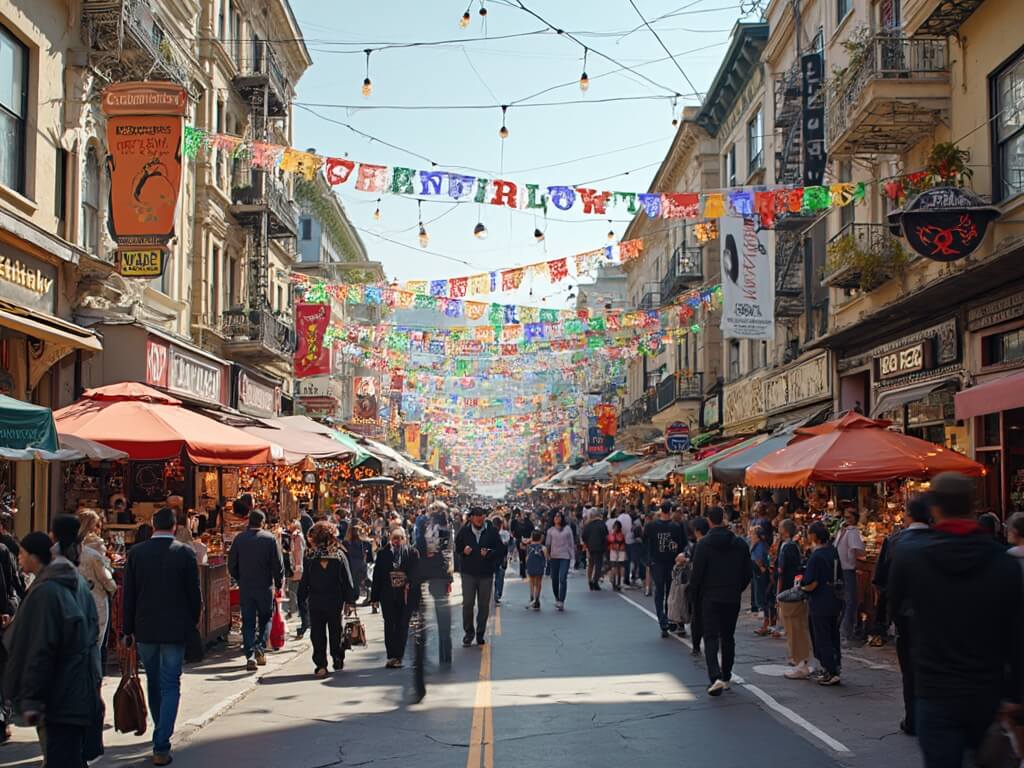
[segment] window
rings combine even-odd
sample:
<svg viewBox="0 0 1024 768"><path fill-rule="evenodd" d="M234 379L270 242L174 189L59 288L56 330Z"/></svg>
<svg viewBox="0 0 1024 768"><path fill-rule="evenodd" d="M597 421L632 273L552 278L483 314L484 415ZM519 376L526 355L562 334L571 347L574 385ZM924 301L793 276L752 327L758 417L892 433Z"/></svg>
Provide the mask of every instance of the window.
<svg viewBox="0 0 1024 768"><path fill-rule="evenodd" d="M220 304L222 312L230 308L235 305L233 293L234 287L234 261L231 256L229 249L225 247L220 273Z"/></svg>
<svg viewBox="0 0 1024 768"><path fill-rule="evenodd" d="M215 244L212 248L212 254L209 266L209 276L208 280L209 298L208 311L211 318L218 316L218 300L217 272L221 264L221 248Z"/></svg>
<svg viewBox="0 0 1024 768"><path fill-rule="evenodd" d="M28 71L28 49L4 28L0 26L0 183L20 193L25 193L25 137L27 114Z"/></svg>
<svg viewBox="0 0 1024 768"><path fill-rule="evenodd" d="M307 217L302 217L300 224L301 224L301 239L304 241L308 241L312 239L311 230L311 218Z"/></svg>
<svg viewBox="0 0 1024 768"><path fill-rule="evenodd" d="M240 14L236 13L232 14L231 32L233 43L233 52L236 65L241 65L241 57L242 45L241 41L242 33L242 23Z"/></svg>
<svg viewBox="0 0 1024 768"><path fill-rule="evenodd" d="M856 205L851 205L840 206L840 224L842 228L854 222L855 216ZM839 182L848 182L852 181L852 161L841 161L838 166Z"/></svg>
<svg viewBox="0 0 1024 768"><path fill-rule="evenodd" d="M94 255L98 255L99 237L99 226L100 176L98 156L94 144L87 148L83 170L81 200L81 246L90 253Z"/></svg>
<svg viewBox="0 0 1024 768"><path fill-rule="evenodd" d="M763 120L763 112L759 108L755 115L748 124L747 129L747 134L749 167L748 172L752 174L763 167L763 135L764 131Z"/></svg>
<svg viewBox="0 0 1024 768"><path fill-rule="evenodd" d="M729 379L734 380L740 378L740 342L736 338L729 341L728 355L729 373Z"/></svg>
<svg viewBox="0 0 1024 768"><path fill-rule="evenodd" d="M995 77L994 89L995 135L997 162L996 170L998 182L993 191L996 200L1007 199L1024 192L1024 52L1000 71Z"/></svg>
<svg viewBox="0 0 1024 768"><path fill-rule="evenodd" d="M279 312L283 310L284 308L283 289L281 285L277 283L276 288L276 302L275 309Z"/></svg>
<svg viewBox="0 0 1024 768"><path fill-rule="evenodd" d="M218 4L217 35L223 42L225 35L225 17L226 11L225 6L226 0L222 0Z"/></svg>
<svg viewBox="0 0 1024 768"><path fill-rule="evenodd" d="M737 185L736 156L736 149L734 144L728 150L725 159L725 175L728 187L732 187Z"/></svg>
<svg viewBox="0 0 1024 768"><path fill-rule="evenodd" d="M56 150L54 196L54 214L58 221L57 234L63 238L67 238L67 175L69 153L59 146Z"/></svg>
<svg viewBox="0 0 1024 768"><path fill-rule="evenodd" d="M837 12L837 27L852 10L852 0L836 0Z"/></svg>
<svg viewBox="0 0 1024 768"><path fill-rule="evenodd" d="M982 365L994 365L1004 363L1024 361L1024 328L993 334L982 338Z"/></svg>

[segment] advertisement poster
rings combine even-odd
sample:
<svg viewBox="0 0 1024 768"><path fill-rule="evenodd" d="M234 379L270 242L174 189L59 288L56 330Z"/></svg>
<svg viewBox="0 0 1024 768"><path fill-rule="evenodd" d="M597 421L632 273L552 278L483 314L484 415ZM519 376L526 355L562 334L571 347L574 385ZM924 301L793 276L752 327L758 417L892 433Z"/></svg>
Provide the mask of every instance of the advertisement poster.
<svg viewBox="0 0 1024 768"><path fill-rule="evenodd" d="M165 265L167 244L174 235L182 176L181 154L183 123L188 104L187 92L176 84L160 82L127 82L108 86L101 95L101 108L107 119L107 164L110 180L110 215L108 221L111 235L118 245L118 266L122 274L129 277L151 278L162 274Z"/></svg>
<svg viewBox="0 0 1024 768"><path fill-rule="evenodd" d="M302 378L330 373L330 349L323 344L325 334L330 321L330 305L300 303L295 305L296 331L296 349L294 361L294 374L296 378Z"/></svg>
<svg viewBox="0 0 1024 768"><path fill-rule="evenodd" d="M604 435L614 437L617 430L617 409L615 405L610 403L602 403L595 406L595 414L597 426Z"/></svg>
<svg viewBox="0 0 1024 768"><path fill-rule="evenodd" d="M405 434L405 449L413 459L420 460L420 427L419 423L407 423L404 428Z"/></svg>
<svg viewBox="0 0 1024 768"><path fill-rule="evenodd" d="M774 336L774 314L775 292L767 244L767 231L757 232L753 220L736 217L722 217L719 222L720 230L723 307L721 321L721 329L725 337L772 340Z"/></svg>
<svg viewBox="0 0 1024 768"><path fill-rule="evenodd" d="M353 408L353 422L366 424L376 423L378 418L378 381L376 377L357 377L353 378L354 397Z"/></svg>
<svg viewBox="0 0 1024 768"><path fill-rule="evenodd" d="M600 460L607 456L612 452L614 445L614 437L606 435L597 427L592 427L588 430L587 453L588 458L595 460Z"/></svg>

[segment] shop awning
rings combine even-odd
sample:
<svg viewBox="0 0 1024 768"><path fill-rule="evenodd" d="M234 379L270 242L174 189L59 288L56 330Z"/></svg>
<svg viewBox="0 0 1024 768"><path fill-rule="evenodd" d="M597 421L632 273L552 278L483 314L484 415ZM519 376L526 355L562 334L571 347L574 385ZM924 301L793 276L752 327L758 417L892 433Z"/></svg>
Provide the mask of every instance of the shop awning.
<svg viewBox="0 0 1024 768"><path fill-rule="evenodd" d="M0 459L10 461L76 461L84 458L85 454L77 450L61 448L58 443L58 437L51 409L0 395Z"/></svg>
<svg viewBox="0 0 1024 768"><path fill-rule="evenodd" d="M371 457L371 453L358 443L354 437L346 433L319 423L305 415L279 417L273 421L293 429L325 436L339 443L354 456L351 462L353 466L357 466Z"/></svg>
<svg viewBox="0 0 1024 768"><path fill-rule="evenodd" d="M276 419L261 419L267 426L249 426L241 427L242 431L280 446L283 450L283 462L290 465L302 463L307 457L316 460L340 459L351 456L355 453L338 442L325 435L294 429Z"/></svg>
<svg viewBox="0 0 1024 768"><path fill-rule="evenodd" d="M79 326L43 312L36 310L30 311L10 302L0 300L0 325L39 339L59 345L97 352L102 351L102 345L95 333Z"/></svg>
<svg viewBox="0 0 1024 768"><path fill-rule="evenodd" d="M950 384L949 379L936 382L930 382L885 393L880 396L871 411L871 418L878 418L881 414L896 410L909 403L922 399L934 391Z"/></svg>
<svg viewBox="0 0 1024 768"><path fill-rule="evenodd" d="M740 451L753 446L767 439L767 435L759 435L731 445L697 462L686 467L683 472L684 482L689 485L699 485L709 482L711 478L710 473L711 466L717 462Z"/></svg>
<svg viewBox="0 0 1024 768"><path fill-rule="evenodd" d="M128 453L92 440L67 434L58 434L59 442L62 449L82 453L82 458L91 461L116 461L128 459Z"/></svg>
<svg viewBox="0 0 1024 768"><path fill-rule="evenodd" d="M366 448L371 453L379 458L386 466L390 465L392 471L396 471L423 479L430 480L439 479L438 475L416 464L391 447L368 438L361 438Z"/></svg>
<svg viewBox="0 0 1024 768"><path fill-rule="evenodd" d="M181 401L152 388L132 381L86 391L79 401L56 412L53 416L59 430L64 433L96 441L126 452L132 460L165 460L179 456L183 450L191 461L197 464L217 466L235 466L273 463L272 444L266 441L182 407Z"/></svg>
<svg viewBox="0 0 1024 768"><path fill-rule="evenodd" d="M666 457L662 456L654 456L644 457L639 460L634 462L628 467L617 474L622 478L637 479L661 462Z"/></svg>
<svg viewBox="0 0 1024 768"><path fill-rule="evenodd" d="M668 479L669 475L677 472L682 468L687 460L683 455L676 455L658 460L655 464L642 474L638 478L640 482L647 483L657 483L664 482Z"/></svg>
<svg viewBox="0 0 1024 768"><path fill-rule="evenodd" d="M955 416L958 420L1024 407L1024 372L1020 372L980 384L959 392L955 396Z"/></svg>
<svg viewBox="0 0 1024 768"><path fill-rule="evenodd" d="M711 463L711 476L713 481L740 485L744 484L745 476L747 468L763 457L786 446L794 437L792 430L773 436L762 442L740 450Z"/></svg>

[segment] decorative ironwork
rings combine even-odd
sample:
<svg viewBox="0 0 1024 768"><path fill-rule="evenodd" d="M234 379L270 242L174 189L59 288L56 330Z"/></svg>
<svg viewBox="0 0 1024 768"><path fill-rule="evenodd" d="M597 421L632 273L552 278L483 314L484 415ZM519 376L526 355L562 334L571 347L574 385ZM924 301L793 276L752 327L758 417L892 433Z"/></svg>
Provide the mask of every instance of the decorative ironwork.
<svg viewBox="0 0 1024 768"><path fill-rule="evenodd" d="M242 97L258 110L262 108L265 98L267 115L272 118L286 116L290 99L290 89L273 47L269 42L254 40L244 46L237 59L238 72L234 78L234 85Z"/></svg>
<svg viewBox="0 0 1024 768"><path fill-rule="evenodd" d="M295 349L295 334L293 326L284 319L273 314L268 308L225 312L221 322L221 334L225 339L224 344L233 354L254 358L290 358Z"/></svg>
<svg viewBox="0 0 1024 768"><path fill-rule="evenodd" d="M703 251L701 247L688 246L683 243L675 247L669 262L668 269L660 284L660 298L662 302L668 302L688 286L703 279Z"/></svg>

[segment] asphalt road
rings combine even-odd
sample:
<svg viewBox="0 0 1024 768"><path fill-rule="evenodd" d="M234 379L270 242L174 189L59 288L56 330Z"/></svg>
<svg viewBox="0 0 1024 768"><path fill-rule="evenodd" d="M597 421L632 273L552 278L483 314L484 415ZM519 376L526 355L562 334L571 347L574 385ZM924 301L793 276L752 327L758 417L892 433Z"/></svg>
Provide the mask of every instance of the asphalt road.
<svg viewBox="0 0 1024 768"><path fill-rule="evenodd" d="M677 639L661 639L643 593L589 593L582 577L572 577L566 612L555 612L547 583L542 612L524 611L527 588L518 578L508 580L503 607L491 623L488 646L462 649L459 612L454 610L455 664L447 671L437 669L434 648L427 698L410 706L411 670L386 670L378 617L369 617L370 646L349 653L346 669L323 682L313 679L310 659L299 656L268 675L248 694L175 749L175 766L253 765L306 767L411 765L422 768L576 765L594 768L681 764L745 768L755 765L833 766L838 765L918 765L912 740L893 735L891 722L863 728L861 736L832 726L850 718L843 714L859 708L858 717L887 721L897 714L898 687L876 692L881 700L859 700L865 686L823 689L811 683L786 681L741 649L738 684L719 698L707 697L705 669ZM865 670L863 674L894 676L890 672Z"/></svg>

